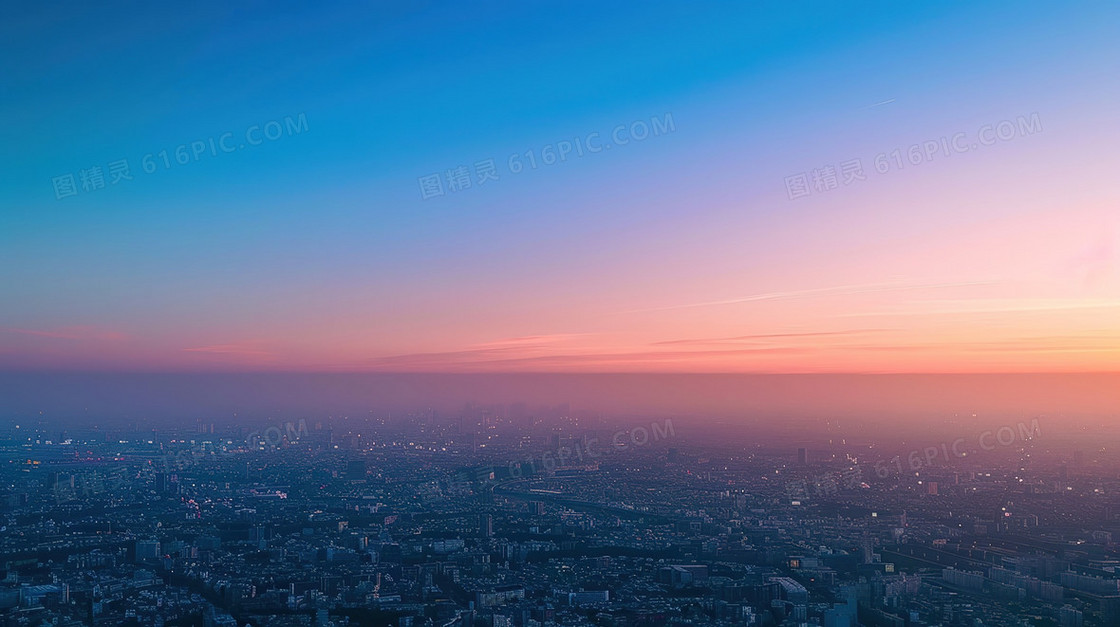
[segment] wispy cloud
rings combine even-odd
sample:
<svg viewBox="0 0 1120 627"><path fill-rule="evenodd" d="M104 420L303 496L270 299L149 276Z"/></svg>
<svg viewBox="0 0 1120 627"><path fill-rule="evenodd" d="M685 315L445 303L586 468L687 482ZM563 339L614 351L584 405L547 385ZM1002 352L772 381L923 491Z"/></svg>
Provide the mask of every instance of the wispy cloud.
<svg viewBox="0 0 1120 627"><path fill-rule="evenodd" d="M186 352L247 357L274 357L274 353L264 348L261 344L253 343L230 343L187 348L181 349Z"/></svg>
<svg viewBox="0 0 1120 627"><path fill-rule="evenodd" d="M92 326L76 325L43 330L15 328L3 328L4 332L15 334L55 339L77 340L121 341L128 338L127 334Z"/></svg>
<svg viewBox="0 0 1120 627"><path fill-rule="evenodd" d="M895 97L887 100L881 101L864 107L865 109L869 109L894 103L896 101Z"/></svg>
<svg viewBox="0 0 1120 627"><path fill-rule="evenodd" d="M903 291L985 286L997 285L998 281L972 281L968 282L920 283L892 282L847 285L791 291L762 293L731 299L682 304L662 307L630 310L619 313L632 313L727 305L766 301L788 300L815 297Z"/></svg>
<svg viewBox="0 0 1120 627"><path fill-rule="evenodd" d="M961 300L938 300L912 301L908 304L918 304L925 308L910 310L862 312L839 314L840 317L876 317L942 315L1004 313L1021 313L1055 311L1067 311L1120 308L1120 300L1103 300L1075 301L1056 299L1015 300L1011 299L963 299Z"/></svg>
<svg viewBox="0 0 1120 627"><path fill-rule="evenodd" d="M593 334L547 334L543 335L524 336L502 339L473 345L471 349L492 349L515 348L523 349L541 346L552 346L570 341L575 338L586 337Z"/></svg>
<svg viewBox="0 0 1120 627"><path fill-rule="evenodd" d="M660 341L652 343L653 346L691 345L708 345L749 343L753 342L764 343L774 340L806 339L832 337L847 337L886 332L886 329L859 329L853 330L814 332L784 333L757 334L717 338L684 339Z"/></svg>
<svg viewBox="0 0 1120 627"><path fill-rule="evenodd" d="M858 329L847 331L760 334L708 340L671 340L652 344L649 350L607 350L525 351L512 347L393 355L367 360L360 367L377 371L444 372L585 371L632 371L654 369L704 369L809 371L840 368L853 357L862 364L860 355L897 355L890 360L928 359L946 355L1037 356L1060 354L1120 354L1120 336L1108 333L1073 336L1023 337L977 341L898 342L870 340L869 335L894 331L889 329ZM731 344L704 347L705 343L740 338L774 338L776 342L753 345ZM823 337L862 337L865 342L845 343L799 341ZM913 366L908 361L903 370Z"/></svg>
<svg viewBox="0 0 1120 627"><path fill-rule="evenodd" d="M461 351L442 353L428 353L408 354L377 358L366 363L367 367L377 370L433 371L481 371L511 369L560 368L643 367L653 364L667 364L686 365L708 361L714 358L804 354L810 352L811 348L785 347L761 347L724 350L597 352L589 352L565 354L551 354L527 356L505 351Z"/></svg>

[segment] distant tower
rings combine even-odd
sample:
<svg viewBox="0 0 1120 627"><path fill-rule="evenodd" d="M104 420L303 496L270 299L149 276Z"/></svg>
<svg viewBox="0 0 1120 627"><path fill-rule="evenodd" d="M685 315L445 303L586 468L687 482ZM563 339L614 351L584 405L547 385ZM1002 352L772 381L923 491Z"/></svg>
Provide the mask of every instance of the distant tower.
<svg viewBox="0 0 1120 627"><path fill-rule="evenodd" d="M807 448L798 448L797 453L798 459L797 457L798 464L803 466L807 464Z"/></svg>

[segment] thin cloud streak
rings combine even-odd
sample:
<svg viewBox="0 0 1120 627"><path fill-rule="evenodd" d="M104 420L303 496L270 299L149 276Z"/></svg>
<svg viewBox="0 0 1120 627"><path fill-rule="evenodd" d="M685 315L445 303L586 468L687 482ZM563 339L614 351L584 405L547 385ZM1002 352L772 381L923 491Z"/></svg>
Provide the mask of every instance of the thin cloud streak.
<svg viewBox="0 0 1120 627"><path fill-rule="evenodd" d="M273 357L274 353L259 347L251 345L233 343L235 344L222 344L187 348L181 349L185 352L199 353L221 355L228 355L258 357Z"/></svg>
<svg viewBox="0 0 1120 627"><path fill-rule="evenodd" d="M448 368L485 369L530 365L545 366L576 366L614 364L638 365L653 362L659 363L678 362L715 357L786 354L804 354L809 348L781 347L726 350L676 351L644 351L609 353L560 354L532 356L509 355L511 351L501 350L479 351L461 351L449 353L426 353L399 355L373 359L367 362L367 366L375 369L388 368L415 371L442 371Z"/></svg>
<svg viewBox="0 0 1120 627"><path fill-rule="evenodd" d="M915 311L865 312L838 314L839 317L874 317L940 315L980 314L993 313L1024 313L1048 311L1066 311L1120 308L1120 301L1107 301L1084 303L1070 303L1062 301L1046 302L1042 304L1033 304L994 306L966 307L939 309L926 309ZM981 301L957 300L955 301L913 301L917 303L974 303L1009 302L1015 301Z"/></svg>
<svg viewBox="0 0 1120 627"><path fill-rule="evenodd" d="M802 338L835 337L862 335L886 332L886 329L862 329L857 330L814 332L761 334L714 338L669 340L654 342L650 345L657 346L690 345L706 345L728 343L736 343L751 340L789 339Z"/></svg>
<svg viewBox="0 0 1120 627"><path fill-rule="evenodd" d="M1120 353L1120 344L1110 347L1101 345L1101 340L1117 342L1117 337L1078 336L1073 343L1063 343L1054 337L1010 338L1005 340L926 344L910 342L871 344L797 344L740 346L736 348L698 348L682 350L585 351L531 355L512 347L395 355L368 360L363 366L374 371L437 372L504 372L508 370L557 371L581 370L596 371L653 367L728 368L747 371L765 371L778 365L803 371L831 372L846 367L834 358L849 355L886 353L921 356L942 355L997 355L1097 354ZM884 330L871 329L848 332L792 333L763 335L769 337L859 336ZM900 364L881 364L883 371L911 372L907 366ZM810 367L806 359L826 358L826 362ZM670 341L652 345L679 345Z"/></svg>
<svg viewBox="0 0 1120 627"><path fill-rule="evenodd" d="M553 345L567 341L574 338L587 337L595 334L585 333L578 333L574 334L553 334L526 336L509 338L476 344L470 348L474 349L528 348Z"/></svg>
<svg viewBox="0 0 1120 627"><path fill-rule="evenodd" d="M849 285L781 292L764 293L733 299L684 304L663 307L629 310L617 313L631 313L673 310L691 308L738 304L752 302L786 300L818 296L846 295L930 289L941 289L963 287L992 286L1000 283L996 281L969 281L925 284L889 283L878 283Z"/></svg>
<svg viewBox="0 0 1120 627"><path fill-rule="evenodd" d="M124 333L85 326L71 326L50 330L41 330L14 328L4 328L3 331L16 334L56 339L77 340L90 340L119 341L129 338Z"/></svg>

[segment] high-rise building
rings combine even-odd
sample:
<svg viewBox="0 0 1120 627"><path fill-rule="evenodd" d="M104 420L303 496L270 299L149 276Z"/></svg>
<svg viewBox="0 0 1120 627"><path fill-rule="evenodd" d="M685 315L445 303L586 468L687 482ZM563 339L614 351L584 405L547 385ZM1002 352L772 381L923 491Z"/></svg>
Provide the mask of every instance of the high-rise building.
<svg viewBox="0 0 1120 627"><path fill-rule="evenodd" d="M1059 612L1059 625L1062 627L1082 627L1083 623L1083 613L1072 606L1066 605L1061 608Z"/></svg>

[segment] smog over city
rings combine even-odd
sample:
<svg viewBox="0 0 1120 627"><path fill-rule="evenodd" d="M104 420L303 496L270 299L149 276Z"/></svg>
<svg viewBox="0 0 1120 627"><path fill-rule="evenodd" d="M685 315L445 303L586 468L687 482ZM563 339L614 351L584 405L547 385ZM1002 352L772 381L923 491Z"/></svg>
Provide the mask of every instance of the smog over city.
<svg viewBox="0 0 1120 627"><path fill-rule="evenodd" d="M1103 627L1120 625L1120 157L1120 4L1104 2L513 2L225 3L12 3L0 19L0 449L0 627L577 627Z"/></svg>

